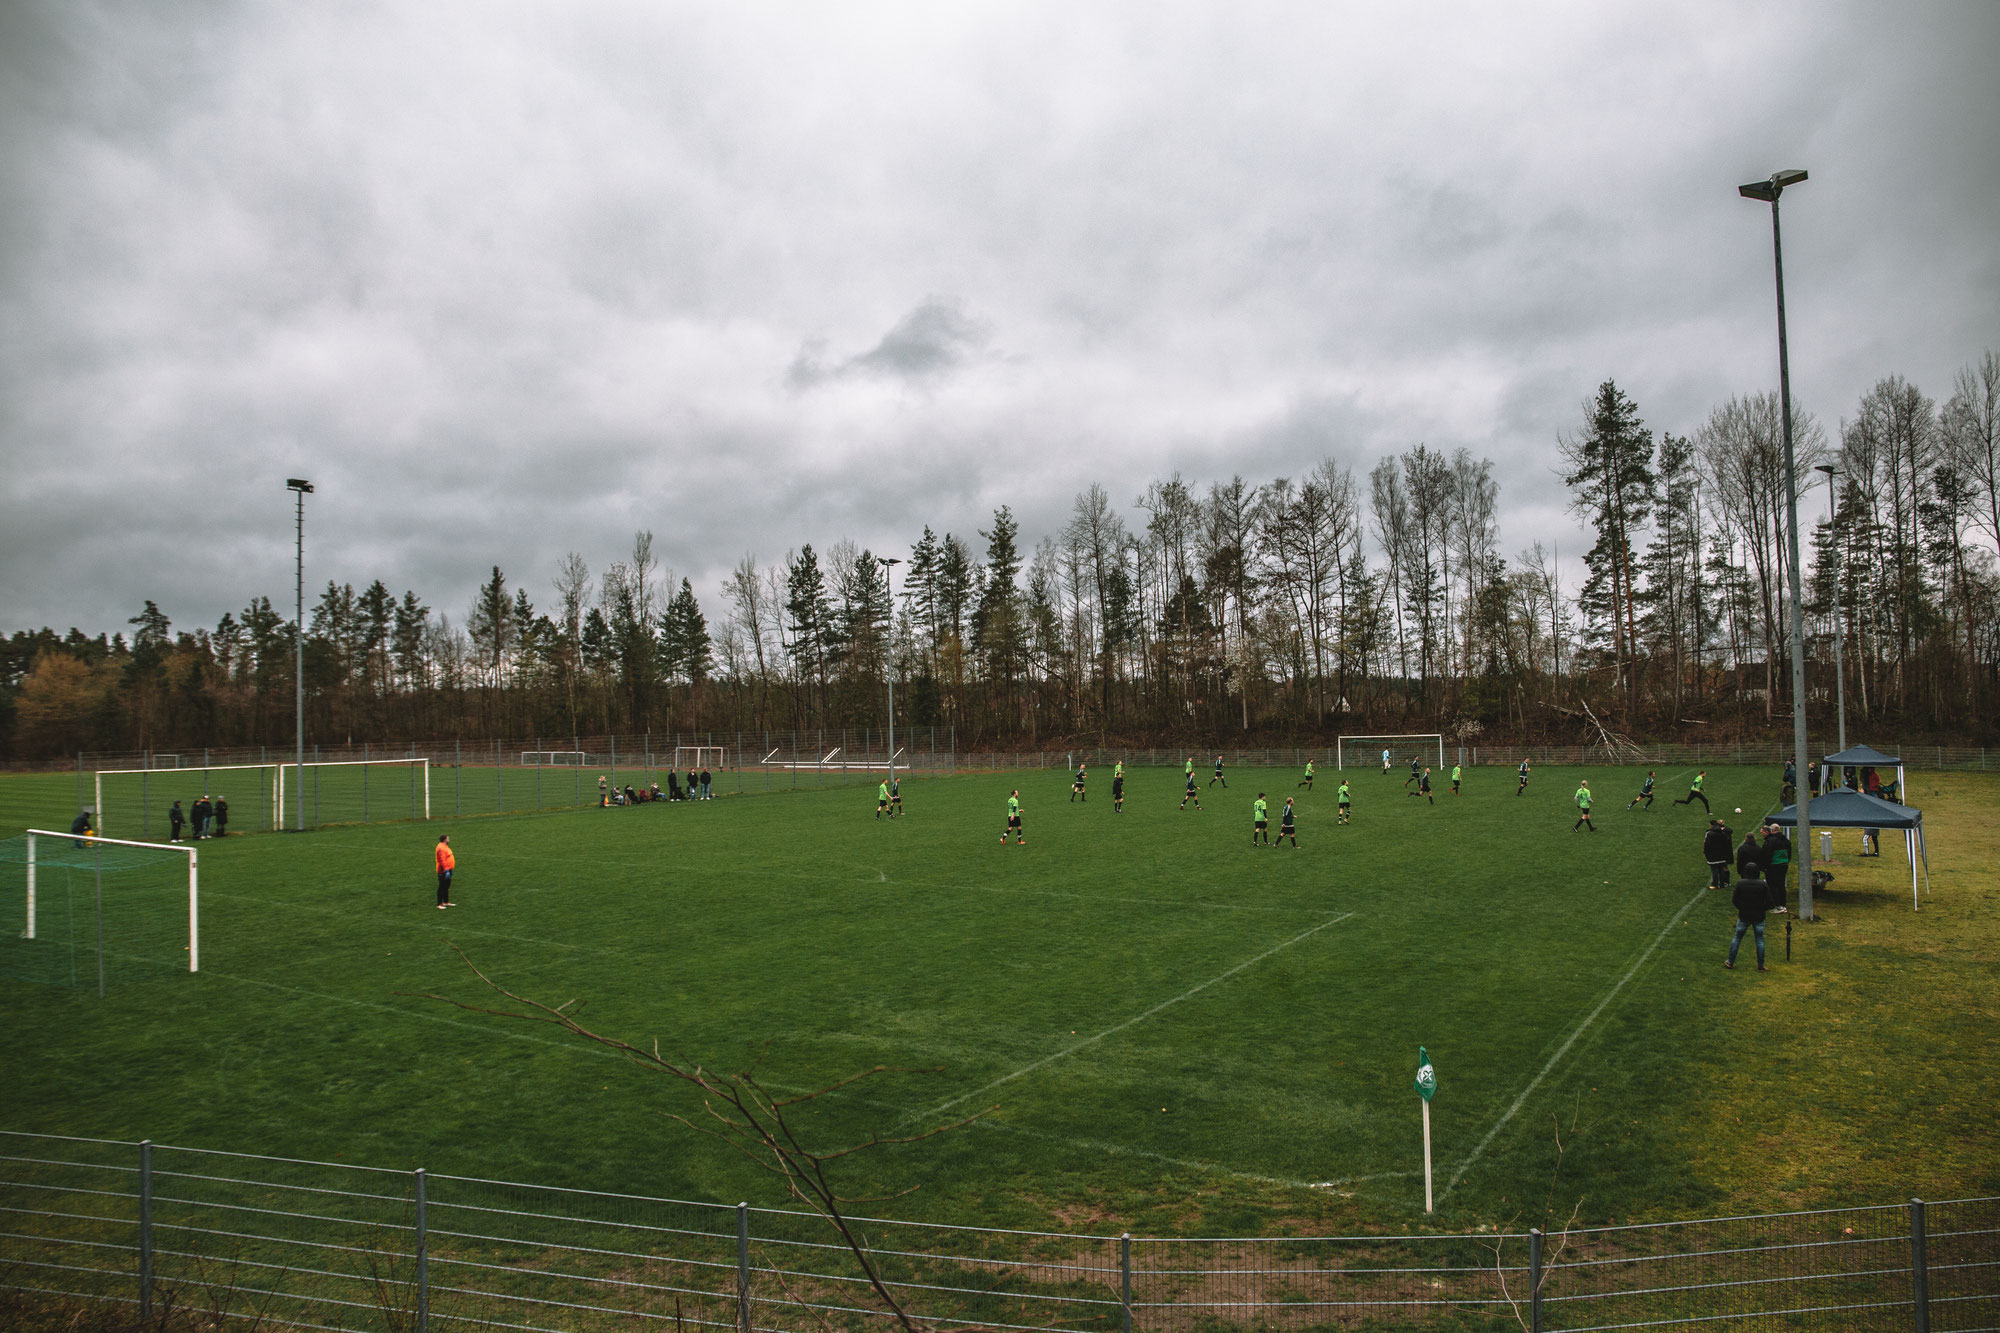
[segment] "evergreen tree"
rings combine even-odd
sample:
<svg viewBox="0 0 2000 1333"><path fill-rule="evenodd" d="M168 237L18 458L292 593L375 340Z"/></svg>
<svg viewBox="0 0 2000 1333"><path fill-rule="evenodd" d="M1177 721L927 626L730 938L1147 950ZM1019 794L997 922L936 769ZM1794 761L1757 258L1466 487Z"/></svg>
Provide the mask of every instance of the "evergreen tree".
<svg viewBox="0 0 2000 1333"><path fill-rule="evenodd" d="M1570 506L1597 532L1597 541L1585 557L1590 574L1579 599L1609 637L1615 666L1628 709L1636 705L1636 611L1633 584L1635 536L1649 516L1654 497L1653 436L1640 419L1636 405L1608 378L1587 405L1584 434L1559 440L1567 469L1562 480L1575 491Z"/></svg>

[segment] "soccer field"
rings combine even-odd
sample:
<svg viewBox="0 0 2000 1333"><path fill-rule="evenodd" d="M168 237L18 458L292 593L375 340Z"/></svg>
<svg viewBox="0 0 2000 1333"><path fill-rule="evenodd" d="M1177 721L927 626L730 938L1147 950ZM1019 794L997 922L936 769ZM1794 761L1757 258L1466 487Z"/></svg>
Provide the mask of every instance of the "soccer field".
<svg viewBox="0 0 2000 1333"><path fill-rule="evenodd" d="M499 982L542 1001L581 1001L587 1025L719 1069L758 1064L770 1086L806 1090L878 1064L903 1069L824 1100L809 1122L816 1145L908 1132L993 1108L966 1128L852 1159L843 1179L856 1196L920 1189L874 1211L1000 1226L1113 1218L1133 1227L1211 1232L1408 1224L1422 1215L1416 1047L1435 1059L1438 1221L1453 1228L1580 1209L1585 1222L2000 1192L1994 906L1992 779L1913 774L1931 834L1934 895L1913 915L1901 855L1857 862L1857 835L1838 834L1836 884L1784 960L1785 917L1771 919L1772 973L1720 968L1734 911L1705 885L1700 807L1675 807L1690 773L1662 772L1656 807L1626 813L1641 772L1591 769L1599 833L1571 832L1579 769L1540 769L1519 798L1512 768L1469 769L1464 794L1410 797L1398 772L1354 770L1355 822L1335 825L1335 772L1303 793L1295 771L1231 771L1226 791L1200 767L1201 810L1179 811L1179 770L1132 770L1124 814L1113 813L1108 768L1075 805L1065 772L1039 770L906 783L903 819L875 821L872 788L252 836L202 844L202 971L130 979L107 996L3 980L1 1126L731 1201L781 1202L773 1179L663 1114L699 1111L685 1090L554 1031L463 1012L410 991L483 999L454 944ZM68 825L74 778L0 779L0 833ZM1776 770L1712 769L1707 794L1739 834L1777 795ZM1299 849L1251 847L1251 800L1299 797ZM459 861L454 910L435 911L430 849L448 831ZM1027 845L1001 845L1008 789L1021 786Z"/></svg>

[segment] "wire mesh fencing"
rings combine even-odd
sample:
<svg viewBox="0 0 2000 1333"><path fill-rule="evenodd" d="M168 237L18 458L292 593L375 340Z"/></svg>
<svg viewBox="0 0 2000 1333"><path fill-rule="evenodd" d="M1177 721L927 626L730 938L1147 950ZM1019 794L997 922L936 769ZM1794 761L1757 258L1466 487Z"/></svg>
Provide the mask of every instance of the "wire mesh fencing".
<svg viewBox="0 0 2000 1333"><path fill-rule="evenodd" d="M771 1333L898 1328L898 1311L919 1327L1165 1333L1336 1330L1923 1329L1963 1333L2000 1326L2000 1199L1988 1198L1525 1234L1310 1237L1164 1238L1023 1231L861 1218L840 1229L811 1211L706 1203L438 1174L124 1142L0 1132L0 1286L34 1299L119 1304L157 1321L175 1316L362 1333L492 1328L542 1333L658 1327Z"/></svg>

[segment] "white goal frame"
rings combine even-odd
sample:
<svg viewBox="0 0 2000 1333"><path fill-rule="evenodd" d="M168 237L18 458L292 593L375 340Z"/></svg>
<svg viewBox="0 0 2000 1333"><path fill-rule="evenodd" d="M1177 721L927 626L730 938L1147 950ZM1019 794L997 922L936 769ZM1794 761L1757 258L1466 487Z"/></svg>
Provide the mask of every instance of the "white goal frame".
<svg viewBox="0 0 2000 1333"><path fill-rule="evenodd" d="M274 762L258 764L240 764L169 768L157 767L95 770L92 809L97 818L98 831L102 835L105 817L103 794L103 778L138 775L144 780L152 774L167 774L184 780L194 774L269 773L272 816L271 832L283 827L279 813L279 800L282 790L282 779L279 772L285 765ZM138 843L132 845L155 846L150 843Z"/></svg>
<svg viewBox="0 0 2000 1333"><path fill-rule="evenodd" d="M850 772L885 771L892 775L898 771L913 771L909 762L901 759L908 747L899 747L884 761L841 759L842 747L836 746L816 761L776 760L782 747L773 748L760 762L761 767L783 771Z"/></svg>
<svg viewBox="0 0 2000 1333"><path fill-rule="evenodd" d="M595 766L597 762L590 753L578 750L526 750L521 752L519 767L571 767L580 769Z"/></svg>
<svg viewBox="0 0 2000 1333"><path fill-rule="evenodd" d="M1376 752L1386 744L1392 750L1392 760L1398 743L1414 741L1435 742L1437 754L1436 768L1442 770L1445 765L1444 739L1442 733L1371 734L1344 735L1337 738L1336 747L1336 770L1341 771L1345 769L1344 756L1345 746L1367 744L1370 760L1379 758Z"/></svg>
<svg viewBox="0 0 2000 1333"><path fill-rule="evenodd" d="M675 772L685 772L689 766L682 762L682 755L691 753L694 757L692 767L697 770L705 766L703 756L714 755L718 757L716 762L709 766L712 772L726 769L728 746L676 746L673 753L672 767Z"/></svg>
<svg viewBox="0 0 2000 1333"><path fill-rule="evenodd" d="M27 905L25 938L36 939L36 907L37 885L36 839L41 837L69 839L73 841L150 849L186 855L188 864L188 888L189 972L199 971L199 932L198 853L194 845L164 844L108 838L96 835L79 835L31 828L26 831L26 883Z"/></svg>
<svg viewBox="0 0 2000 1333"><path fill-rule="evenodd" d="M430 784L430 761L427 756L411 757L406 756L343 761L309 761L303 766L305 770L346 767L417 766L421 774L423 797L423 820L428 821L431 817ZM285 769L299 770L300 766L296 762L276 764L278 770L275 787L274 823L279 830L284 828L284 801L286 789Z"/></svg>

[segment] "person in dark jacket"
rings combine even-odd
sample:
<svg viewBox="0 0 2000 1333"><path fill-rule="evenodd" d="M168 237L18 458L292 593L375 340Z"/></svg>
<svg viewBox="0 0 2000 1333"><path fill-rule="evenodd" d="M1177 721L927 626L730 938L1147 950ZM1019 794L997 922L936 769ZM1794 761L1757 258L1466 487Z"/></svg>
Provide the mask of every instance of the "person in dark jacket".
<svg viewBox="0 0 2000 1333"><path fill-rule="evenodd" d="M200 841L207 837L208 822L212 811L212 805L209 797L205 794L195 801L191 809L193 838Z"/></svg>
<svg viewBox="0 0 2000 1333"><path fill-rule="evenodd" d="M670 768L667 772L668 786L668 800L677 802L683 799L677 772Z"/></svg>
<svg viewBox="0 0 2000 1333"><path fill-rule="evenodd" d="M213 804L212 813L214 828L214 837L219 838L226 836L226 827L228 819L228 806L226 798L218 797Z"/></svg>
<svg viewBox="0 0 2000 1333"><path fill-rule="evenodd" d="M185 815L179 800L175 800L172 804L168 816L170 827L170 842L181 842L182 832L185 822Z"/></svg>
<svg viewBox="0 0 2000 1333"><path fill-rule="evenodd" d="M1765 960L1765 917L1767 909L1766 885L1760 880L1743 879L1738 882L1733 895L1733 900L1738 912L1738 918L1724 967L1733 970L1742 938L1747 931L1754 931L1758 972L1767 971Z"/></svg>
<svg viewBox="0 0 2000 1333"><path fill-rule="evenodd" d="M1711 819L1709 828L1705 835L1703 845L1703 855L1710 869L1711 878L1709 886L1713 890L1728 887L1731 861L1732 838L1731 831L1718 819Z"/></svg>
<svg viewBox="0 0 2000 1333"><path fill-rule="evenodd" d="M1743 841L1737 848L1735 860L1738 880L1751 880L1763 884L1765 878L1764 857L1763 850L1757 841L1757 830L1747 831Z"/></svg>
<svg viewBox="0 0 2000 1333"><path fill-rule="evenodd" d="M1762 849L1765 865L1765 877L1771 889L1771 911L1782 913L1786 911L1786 886L1793 845L1780 826L1768 826Z"/></svg>
<svg viewBox="0 0 2000 1333"><path fill-rule="evenodd" d="M79 848L85 847L85 843L82 838L92 833L92 812L86 808L74 819L70 832L79 839L73 844Z"/></svg>

